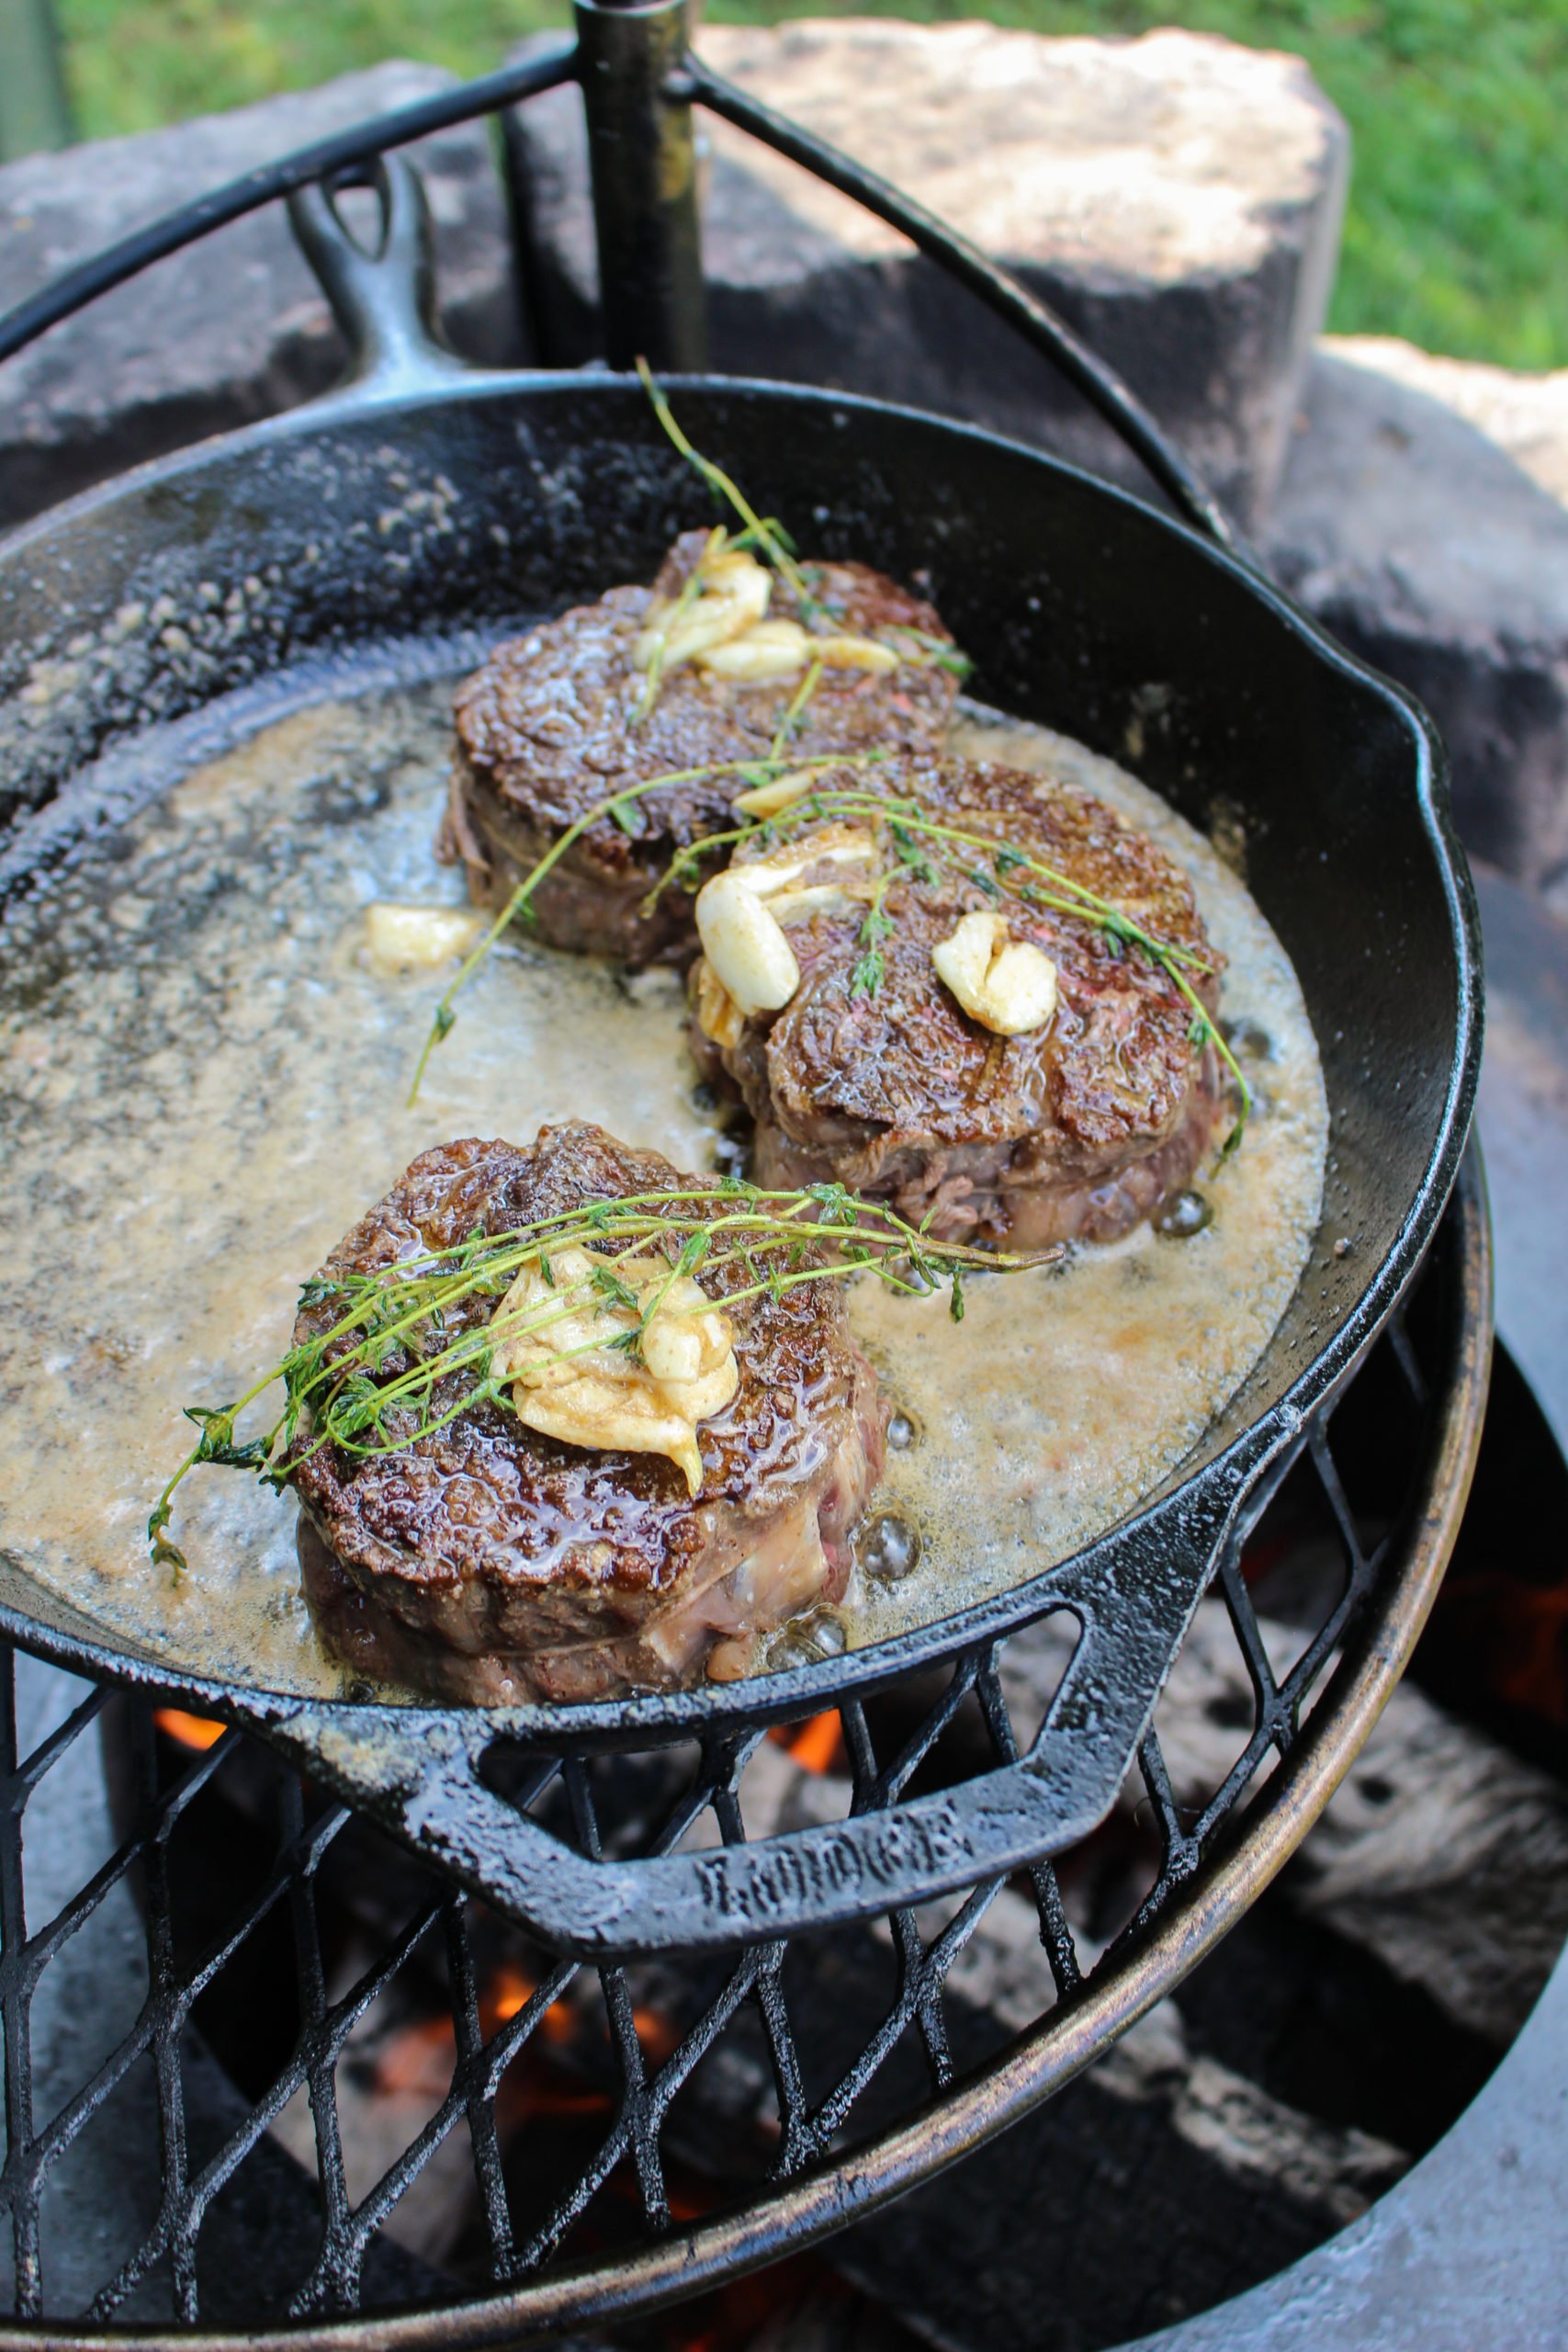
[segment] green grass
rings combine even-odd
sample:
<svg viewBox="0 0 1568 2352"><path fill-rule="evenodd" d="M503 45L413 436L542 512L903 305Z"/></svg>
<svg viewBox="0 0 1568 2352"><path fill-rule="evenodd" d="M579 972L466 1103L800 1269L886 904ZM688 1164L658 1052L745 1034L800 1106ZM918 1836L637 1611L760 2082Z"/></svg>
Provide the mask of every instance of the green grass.
<svg viewBox="0 0 1568 2352"><path fill-rule="evenodd" d="M1509 9L1491 0L1394 0L1382 6L1348 0L1191 0L1167 8L1140 0L992 0L981 14L1043 32L1136 33L1168 21L1303 55L1352 126L1355 164L1343 262L1330 323L1338 331L1396 334L1440 352L1534 369L1568 365L1568 192L1563 112L1568 95L1568 0L1539 0ZM521 34L566 20L554 0L58 0L78 119L85 135L100 136L233 105L398 54L432 59L468 74L491 69ZM712 0L714 19L763 21L792 14L890 13L935 20L976 12L936 0L861 1L836 12L829 0Z"/></svg>

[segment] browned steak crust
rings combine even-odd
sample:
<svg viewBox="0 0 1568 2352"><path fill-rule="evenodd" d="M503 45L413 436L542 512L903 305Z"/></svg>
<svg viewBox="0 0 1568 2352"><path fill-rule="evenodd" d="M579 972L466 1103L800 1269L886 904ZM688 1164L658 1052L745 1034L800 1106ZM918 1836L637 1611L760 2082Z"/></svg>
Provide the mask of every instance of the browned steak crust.
<svg viewBox="0 0 1568 2352"><path fill-rule="evenodd" d="M905 874L887 892L884 976L873 992L854 979L863 951L860 910L817 916L787 932L802 970L802 986L782 1012L748 1020L737 1044L720 1051L693 1025L700 1062L736 1085L757 1123L753 1174L762 1185L793 1186L832 1178L894 1204L915 1223L932 1214L939 1237L1033 1247L1068 1238L1115 1238L1188 1183L1213 1136L1222 1094L1215 1055L1192 1040L1193 1010L1164 970L1083 919L988 892L963 871L987 868L984 854L953 849L933 881ZM1200 996L1213 1007L1223 961L1207 940L1187 877L1145 834L1081 790L995 765L953 759L919 778L919 796L931 818L960 831L1001 837L1116 906L1156 939L1202 956L1210 976L1191 975ZM1058 967L1057 1011L1045 1031L1000 1037L967 1015L936 976L931 952L964 912L1002 908L1012 939L1038 944Z"/></svg>
<svg viewBox="0 0 1568 2352"><path fill-rule="evenodd" d="M359 1670L405 1680L448 1699L499 1704L537 1696L578 1700L743 1671L747 1641L811 1602L841 1596L850 1566L849 1538L880 1471L886 1415L873 1371L849 1335L840 1283L827 1280L728 1306L740 1382L732 1403L698 1430L704 1479L694 1498L677 1466L660 1455L580 1448L535 1433L502 1405L479 1406L401 1450L364 1459L325 1445L296 1469L306 1588L330 1641ZM400 1259L628 1193L710 1181L677 1175L660 1155L624 1148L593 1125L544 1127L533 1147L469 1138L425 1152L333 1251L323 1272L333 1277L390 1269ZM717 1304L748 1279L715 1259L701 1280ZM330 1303L301 1309L297 1342L330 1328L337 1309ZM477 1299L464 1312L486 1321L496 1301ZM380 1376L393 1378L405 1360L389 1354Z"/></svg>
<svg viewBox="0 0 1568 2352"><path fill-rule="evenodd" d="M800 681L741 684L684 664L665 675L651 710L635 718L646 682L631 658L654 598L675 596L706 543L697 531L676 541L652 588L618 587L501 647L456 697L457 751L444 847L465 861L473 897L499 906L570 825L616 791L652 777L767 754ZM560 947L618 956L634 964L684 961L695 949L689 893L671 888L647 917L641 903L677 848L729 825L738 780L731 775L665 786L637 803L637 836L603 816L569 850L533 899L539 936ZM790 740L802 760L837 751L935 752L944 734L957 684L953 672L932 662L904 661L892 674L826 669ZM786 581L775 577L769 616L887 640L889 632L915 631L944 647L953 642L930 605L863 564L805 566L821 614L803 614Z"/></svg>

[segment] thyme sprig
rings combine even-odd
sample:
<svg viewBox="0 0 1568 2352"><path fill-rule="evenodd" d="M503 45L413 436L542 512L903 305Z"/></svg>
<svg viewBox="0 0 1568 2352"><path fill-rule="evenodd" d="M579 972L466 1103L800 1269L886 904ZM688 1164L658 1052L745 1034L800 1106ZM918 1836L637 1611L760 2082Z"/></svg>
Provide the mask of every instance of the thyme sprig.
<svg viewBox="0 0 1568 2352"><path fill-rule="evenodd" d="M719 498L727 502L745 526L729 547L752 543L788 583L807 618L831 621L841 617L843 610L820 597L812 586L812 567L801 565L795 556L793 538L777 518L760 518L735 481L725 470L696 449L677 421L667 398L645 359L637 357L636 368L659 421L673 446ZM905 659L946 670L963 682L973 673L974 663L959 648L909 623L888 623L878 630L883 641L903 638L914 650ZM801 700L807 699L817 682L812 680Z"/></svg>
<svg viewBox="0 0 1568 2352"><path fill-rule="evenodd" d="M772 763L781 765L788 745L801 724L807 707L821 679L823 666L819 659L811 659L801 682L791 699L771 741L769 758Z"/></svg>
<svg viewBox="0 0 1568 2352"><path fill-rule="evenodd" d="M631 718L634 729L643 724L655 707L663 678L669 643L676 628L703 594L705 584L703 560L699 559L688 574L655 640L641 690ZM722 541L726 535L717 534Z"/></svg>
<svg viewBox="0 0 1568 2352"><path fill-rule="evenodd" d="M1221 1148L1217 1165L1224 1165L1241 1145L1251 1107L1251 1090L1236 1057L1211 1017L1190 976L1212 977L1213 966L1193 951L1156 937L1120 908L1061 870L998 836L950 826L929 815L916 798L848 789L826 788L810 792L768 820L745 822L687 845L644 904L649 906L682 865L693 870L705 856L758 837L770 843L816 824L854 818L886 830L896 865L911 879L930 885L938 879L933 855L993 899L1008 893L1029 904L1070 915L1100 931L1115 955L1134 948L1164 973L1190 1007L1189 1039L1201 1050L1213 1046L1239 1092L1239 1112ZM881 876L860 932L861 955L851 975L851 994L874 994L886 973L880 944L892 928L882 905L893 873ZM988 865L959 860L958 853L980 853Z"/></svg>
<svg viewBox="0 0 1568 2352"><path fill-rule="evenodd" d="M531 1372L608 1347L636 1357L655 1314L694 1315L765 1295L778 1301L805 1283L869 1275L897 1295L925 1298L947 1285L953 1319L963 1319L964 1271L1014 1271L1055 1261L1060 1250L1010 1255L942 1240L836 1182L773 1192L728 1176L707 1187L668 1186L589 1203L502 1231L414 1253L371 1272L318 1275L300 1290L301 1309L330 1309L333 1318L265 1371L231 1403L183 1408L200 1434L158 1497L146 1526L152 1561L181 1575L187 1563L169 1535L175 1493L193 1469L211 1465L243 1470L276 1490L326 1445L359 1460L401 1452L485 1404L513 1410L512 1385ZM610 1324L604 1335L519 1363L513 1342L541 1335L587 1307ZM695 1306L670 1309L667 1295L677 1279L705 1270L733 1276ZM544 1304L482 1312L486 1300L504 1300L521 1271L537 1266L548 1295ZM269 1424L242 1441L239 1419L280 1383L283 1399ZM590 1276L571 1286L558 1280L558 1261L574 1245L594 1255ZM639 1295L619 1270L656 1257L667 1276Z"/></svg>
<svg viewBox="0 0 1568 2352"><path fill-rule="evenodd" d="M637 357L636 368L659 421L673 446L717 495L728 502L773 568L784 577L807 611L817 608L817 602L781 524L761 519L730 476L694 447L676 420L670 404L644 357Z"/></svg>
<svg viewBox="0 0 1568 2352"><path fill-rule="evenodd" d="M432 1054L456 1025L455 1000L487 958L513 920L532 921L531 902L539 886L572 847L598 820L608 816L634 837L642 828L635 804L650 793L678 785L734 775L742 785L760 785L773 780L786 766L812 772L858 763L841 754L827 754L795 763L771 753L670 771L619 788L593 804L568 826L514 888L485 933L467 956L437 1001L407 1099L410 1108L415 1104ZM707 852L706 843L689 859L683 850L678 862L689 862L694 870Z"/></svg>

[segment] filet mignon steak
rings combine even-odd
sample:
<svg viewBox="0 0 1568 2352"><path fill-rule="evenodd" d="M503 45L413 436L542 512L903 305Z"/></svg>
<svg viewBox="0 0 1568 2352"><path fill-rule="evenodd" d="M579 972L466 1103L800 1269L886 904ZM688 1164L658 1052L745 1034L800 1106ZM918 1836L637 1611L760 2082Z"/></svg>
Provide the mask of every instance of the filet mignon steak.
<svg viewBox="0 0 1568 2352"><path fill-rule="evenodd" d="M1188 1184L1213 1136L1224 1094L1217 1056L1194 1033L1195 1011L1160 964L1084 917L1032 902L987 854L912 836L913 862L897 862L884 899L879 977L867 984L863 907L815 912L786 929L802 973L799 988L781 1011L753 1015L720 1044L694 1017L693 1043L705 1071L737 1090L756 1122L752 1175L763 1186L795 1186L836 1179L950 1239L1032 1248L1071 1238L1113 1239ZM920 775L915 789L923 815L956 831L980 835L1039 859L1120 910L1162 944L1191 952L1207 968L1188 975L1208 1012L1216 1004L1223 958L1207 939L1187 876L1130 821L1079 789L999 765L953 759ZM931 952L965 913L999 910L1013 942L1036 944L1057 967L1057 1006L1048 1027L1017 1035L999 1035L969 1016L938 977Z"/></svg>
<svg viewBox="0 0 1568 2352"><path fill-rule="evenodd" d="M668 672L645 711L647 676L633 658L651 610L678 596L703 553L707 535L694 531L676 541L651 588L622 585L501 647L457 695L457 749L442 849L465 863L472 897L499 907L574 821L613 795L651 778L766 756L791 707L798 679L748 684L683 664ZM866 566L851 562L805 566L814 603L806 613L786 580L775 578L768 615L801 621L810 633L848 632L897 647L908 657L889 673L827 668L789 737L790 754L804 761L834 752L936 752L946 729L958 682L953 671L931 657L953 643L931 606ZM570 847L531 900L536 935L558 947L617 956L633 965L685 962L695 950L691 893L671 888L648 915L642 902L677 849L732 824L731 804L744 783L732 773L671 784L628 805L626 824L604 814Z"/></svg>
<svg viewBox="0 0 1568 2352"><path fill-rule="evenodd" d="M703 1482L694 1497L681 1470L659 1453L591 1450L536 1433L502 1403L479 1404L400 1450L356 1454L325 1442L291 1474L302 1506L299 1544L306 1590L325 1637L353 1671L407 1683L446 1700L492 1704L672 1688L745 1672L754 1638L814 1603L840 1597L851 1567L850 1537L881 1470L886 1414L873 1370L848 1333L841 1284L828 1276L775 1296L731 1297L748 1284L747 1270L715 1250L700 1283L729 1322L739 1381L730 1404L698 1429ZM728 1203L712 1179L681 1176L658 1154L626 1148L589 1124L544 1127L532 1146L468 1138L426 1151L331 1253L322 1278L383 1273L392 1283L400 1261L602 1201L681 1184ZM331 1329L342 1308L328 1298L301 1307L297 1344ZM434 1389L430 1419L464 1393L456 1374ZM457 1311L480 1322L495 1314L494 1297L474 1297ZM410 1361L390 1351L375 1377L390 1380Z"/></svg>

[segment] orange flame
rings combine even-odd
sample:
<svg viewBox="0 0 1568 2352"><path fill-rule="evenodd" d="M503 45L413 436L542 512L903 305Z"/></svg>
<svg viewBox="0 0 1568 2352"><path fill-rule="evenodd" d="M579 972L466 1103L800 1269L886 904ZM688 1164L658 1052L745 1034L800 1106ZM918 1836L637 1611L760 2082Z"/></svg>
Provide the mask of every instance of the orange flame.
<svg viewBox="0 0 1568 2352"><path fill-rule="evenodd" d="M833 1710L817 1715L802 1724L775 1726L769 1734L771 1739L784 1747L795 1761L812 1773L823 1775L843 1767L846 1755L840 1713Z"/></svg>
<svg viewBox="0 0 1568 2352"><path fill-rule="evenodd" d="M153 1721L157 1728L178 1745L196 1751L205 1751L216 1745L229 1727L224 1722L201 1717L181 1710L170 1708L155 1711Z"/></svg>
<svg viewBox="0 0 1568 2352"><path fill-rule="evenodd" d="M487 2038L523 2009L537 1992L536 1984L512 1963L499 1964L480 1997L481 2027ZM639 2008L633 2011L633 2023L645 2052L657 2064L671 2054L679 2038L671 2025L655 2010ZM565 1998L549 2004L535 2028L537 2040L559 2047L577 2038L581 2022Z"/></svg>

